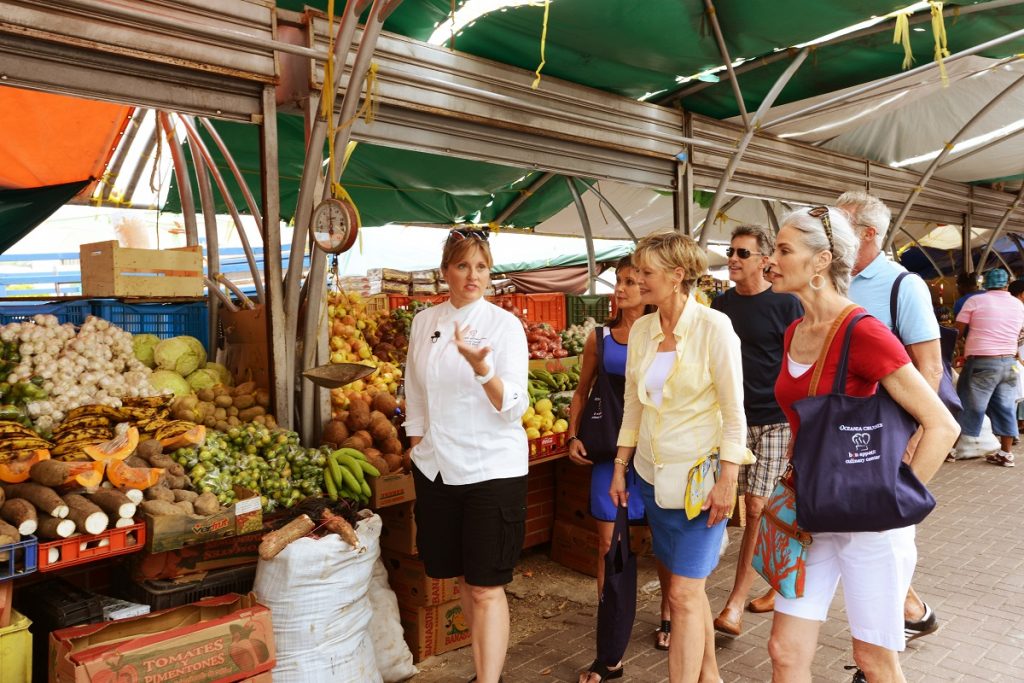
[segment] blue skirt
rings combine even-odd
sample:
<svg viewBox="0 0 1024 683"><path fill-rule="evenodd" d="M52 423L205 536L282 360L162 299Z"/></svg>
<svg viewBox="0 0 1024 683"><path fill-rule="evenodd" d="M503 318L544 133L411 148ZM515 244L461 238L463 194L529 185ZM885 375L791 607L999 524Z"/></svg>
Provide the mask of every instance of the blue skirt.
<svg viewBox="0 0 1024 683"><path fill-rule="evenodd" d="M655 503L653 486L638 476L637 485L644 500L648 522L651 531L655 556L675 575L698 579L706 578L717 566L726 524L726 519L710 528L706 525L710 511L705 511L693 520L687 520L685 510L669 510L661 508Z"/></svg>
<svg viewBox="0 0 1024 683"><path fill-rule="evenodd" d="M608 493L614 469L614 462L609 461L591 465L590 502L591 515L599 521L614 522L617 512ZM639 521L644 519L645 513L644 500L636 484L640 479L636 474L634 469L630 468L626 474L626 484L629 495L628 504L628 516L631 521Z"/></svg>

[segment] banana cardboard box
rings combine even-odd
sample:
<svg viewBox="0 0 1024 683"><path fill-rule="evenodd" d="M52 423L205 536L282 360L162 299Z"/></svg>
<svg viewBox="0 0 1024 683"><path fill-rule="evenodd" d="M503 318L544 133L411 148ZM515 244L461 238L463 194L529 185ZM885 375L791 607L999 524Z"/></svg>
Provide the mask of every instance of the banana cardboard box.
<svg viewBox="0 0 1024 683"><path fill-rule="evenodd" d="M472 638L459 599L439 605L422 607L399 605L400 618L406 639L416 663L430 656L443 653L471 644Z"/></svg>
<svg viewBox="0 0 1024 683"><path fill-rule="evenodd" d="M242 487L234 486L237 502L215 514L207 516L195 515L153 515L142 513L146 526L146 550L152 554L181 548L215 539L252 533L262 530L262 514L260 495Z"/></svg>
<svg viewBox="0 0 1024 683"><path fill-rule="evenodd" d="M50 633L50 654L49 683L99 683L109 681L173 681L177 683L201 683L242 681L274 668L276 655L270 609L257 602L254 594L244 595L233 594L207 598L191 604L131 619L69 627Z"/></svg>

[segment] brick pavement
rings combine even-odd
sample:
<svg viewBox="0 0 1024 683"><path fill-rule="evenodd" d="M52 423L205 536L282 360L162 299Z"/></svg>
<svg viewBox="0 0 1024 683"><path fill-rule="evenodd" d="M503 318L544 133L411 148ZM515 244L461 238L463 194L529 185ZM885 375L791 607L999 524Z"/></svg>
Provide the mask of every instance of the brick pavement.
<svg viewBox="0 0 1024 683"><path fill-rule="evenodd" d="M913 584L938 614L943 627L936 633L912 642L900 657L908 682L949 681L996 683L1024 682L1024 533L1019 512L1024 498L1024 467L1002 468L974 460L944 465L931 486L940 506L918 529L919 561ZM545 629L511 645L504 678L507 683L574 682L593 657L595 607L592 603L547 620ZM772 677L766 646L771 615L746 614L744 618L744 634L739 638L717 637L718 660L725 683L766 682ZM657 683L668 680L665 655L652 647L652 634L659 620L656 600L647 600L639 610L632 641L626 655L624 680ZM823 625L813 669L813 681L851 681L843 665L853 663L840 588L827 623ZM474 672L469 647L424 662L427 670L413 679L413 683L463 682ZM713 610L721 609L733 581L740 529L731 529L731 548L709 581L708 591ZM754 594L764 585L758 580ZM1024 453L1024 449L1018 449L1018 461Z"/></svg>

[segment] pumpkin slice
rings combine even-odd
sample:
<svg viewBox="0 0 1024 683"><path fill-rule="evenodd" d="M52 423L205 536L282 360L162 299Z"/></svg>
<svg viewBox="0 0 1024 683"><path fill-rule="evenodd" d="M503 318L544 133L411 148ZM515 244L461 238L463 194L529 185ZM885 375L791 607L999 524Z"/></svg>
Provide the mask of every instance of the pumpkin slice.
<svg viewBox="0 0 1024 683"><path fill-rule="evenodd" d="M122 490L131 489L144 490L157 484L164 472L163 468L140 468L132 467L119 460L109 460L107 464L106 473L109 480L115 487Z"/></svg>
<svg viewBox="0 0 1024 683"><path fill-rule="evenodd" d="M161 444L166 451L195 446L200 446L205 442L206 428L204 425L197 425L182 433L161 440Z"/></svg>
<svg viewBox="0 0 1024 683"><path fill-rule="evenodd" d="M0 464L0 481L7 483L22 483L28 480L31 468L35 463L50 459L50 451L43 449L35 449L28 451L22 451L6 462Z"/></svg>
<svg viewBox="0 0 1024 683"><path fill-rule="evenodd" d="M139 433L137 428L131 427L122 435L118 436L111 440L93 445L85 445L82 449L88 456L97 461L104 461L123 460L134 452L139 442Z"/></svg>

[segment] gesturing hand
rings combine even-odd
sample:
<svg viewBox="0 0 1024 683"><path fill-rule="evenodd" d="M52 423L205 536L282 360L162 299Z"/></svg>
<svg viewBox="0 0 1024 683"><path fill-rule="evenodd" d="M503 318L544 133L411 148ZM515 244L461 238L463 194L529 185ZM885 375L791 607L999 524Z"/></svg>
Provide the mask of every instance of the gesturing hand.
<svg viewBox="0 0 1024 683"><path fill-rule="evenodd" d="M474 346L469 344L464 340L464 336L470 329L468 325L461 329L455 322L454 341L458 350L463 357L468 361L476 375L481 376L487 374L489 368L485 361L486 357L491 351L490 346Z"/></svg>

